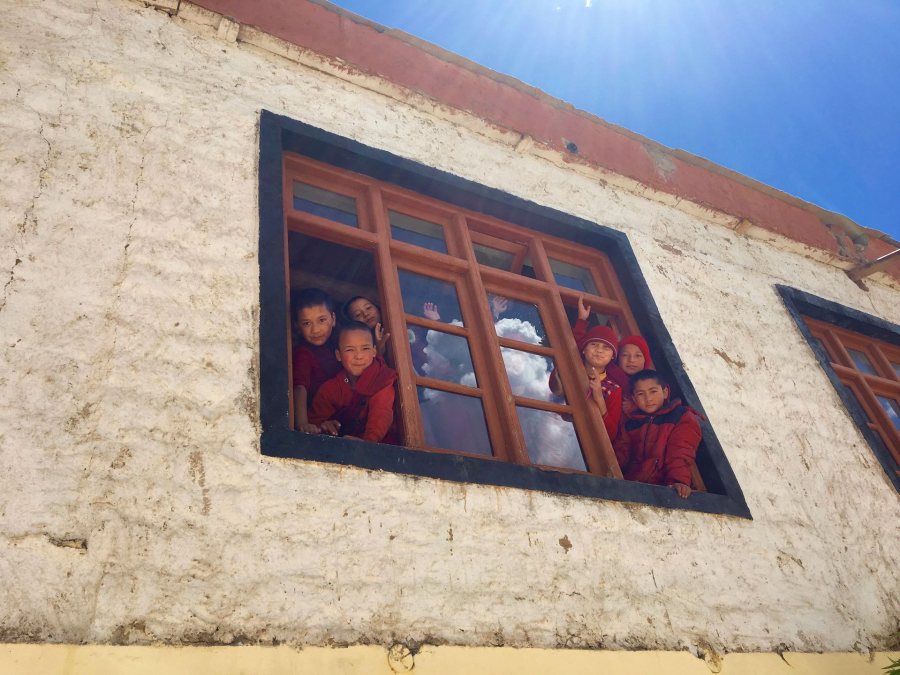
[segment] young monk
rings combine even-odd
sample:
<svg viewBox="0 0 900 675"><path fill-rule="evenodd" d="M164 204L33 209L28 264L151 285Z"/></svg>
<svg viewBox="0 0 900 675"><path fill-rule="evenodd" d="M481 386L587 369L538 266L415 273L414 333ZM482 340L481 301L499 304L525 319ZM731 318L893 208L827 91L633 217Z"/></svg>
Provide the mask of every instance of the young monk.
<svg viewBox="0 0 900 675"><path fill-rule="evenodd" d="M309 433L318 433L319 428L308 421L308 411L319 387L339 371L340 365L335 362L334 354L335 345L331 338L336 321L332 300L326 292L317 288L308 288L299 292L294 300L292 314L301 339L292 354L292 382L294 398L294 425L297 430Z"/></svg>
<svg viewBox="0 0 900 675"><path fill-rule="evenodd" d="M679 400L669 400L670 390L663 378L655 370L642 370L631 377L636 411L623 425L623 432L614 441L614 449L625 479L655 484L671 486L681 498L687 498L691 493L691 470L702 435L698 414Z"/></svg>
<svg viewBox="0 0 900 675"><path fill-rule="evenodd" d="M386 344L390 337L390 333L384 331L380 307L368 298L358 295L345 302L342 308L342 313L347 319L364 323L372 330L375 337L375 343L378 355L384 356Z"/></svg>
<svg viewBox="0 0 900 675"><path fill-rule="evenodd" d="M342 367L341 372L320 387L313 402L309 417L311 423L318 425L322 433L373 442L388 442L387 436L391 430L393 421L394 385L398 375L377 356L372 330L364 323L353 321L341 327L338 332L338 346L333 355Z"/></svg>
<svg viewBox="0 0 900 675"><path fill-rule="evenodd" d="M591 312L591 306L584 303L584 296L580 295L578 299L577 310L578 311L576 323L573 327L573 335L577 343L588 332L588 322ZM628 387L628 376L614 360L607 368L607 373L610 378L624 390Z"/></svg>
<svg viewBox="0 0 900 675"><path fill-rule="evenodd" d="M615 358L617 341L614 331L609 326L596 326L588 331L578 342L578 347L582 355L589 382L589 395L601 414L608 437L612 441L617 434L622 412L622 388L607 375L607 368Z"/></svg>
<svg viewBox="0 0 900 675"><path fill-rule="evenodd" d="M638 334L624 337L619 341L618 350L618 363L622 371L629 377L645 369L655 369L646 340ZM631 415L636 407L633 398L632 386L629 380L623 388L623 411L626 417Z"/></svg>

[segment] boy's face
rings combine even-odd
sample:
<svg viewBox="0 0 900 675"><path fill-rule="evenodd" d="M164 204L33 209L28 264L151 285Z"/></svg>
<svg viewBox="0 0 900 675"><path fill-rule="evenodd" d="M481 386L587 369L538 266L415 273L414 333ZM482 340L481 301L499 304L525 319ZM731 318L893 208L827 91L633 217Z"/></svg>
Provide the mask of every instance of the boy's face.
<svg viewBox="0 0 900 675"><path fill-rule="evenodd" d="M381 323L381 317L379 309L371 302L362 297L349 304L348 312L351 319L364 323L371 328L374 329L377 323Z"/></svg>
<svg viewBox="0 0 900 675"><path fill-rule="evenodd" d="M640 410L646 413L651 414L662 408L669 395L669 388L662 385L654 379L642 379L633 385L633 396L635 403Z"/></svg>
<svg viewBox="0 0 900 675"><path fill-rule="evenodd" d="M330 337L336 321L334 312L329 312L324 304L300 309L297 316L298 328L304 340L313 346L323 346Z"/></svg>
<svg viewBox="0 0 900 675"><path fill-rule="evenodd" d="M643 353L637 345L627 344L622 347L619 352L619 365L626 374L632 375L644 369L646 361Z"/></svg>
<svg viewBox="0 0 900 675"><path fill-rule="evenodd" d="M605 371L606 367L613 360L614 350L606 342L595 341L587 344L583 351L583 356L585 365L601 371Z"/></svg>
<svg viewBox="0 0 900 675"><path fill-rule="evenodd" d="M348 373L354 377L359 377L373 362L376 352L370 331L358 330L346 330L340 335L339 346L335 353L337 359Z"/></svg>

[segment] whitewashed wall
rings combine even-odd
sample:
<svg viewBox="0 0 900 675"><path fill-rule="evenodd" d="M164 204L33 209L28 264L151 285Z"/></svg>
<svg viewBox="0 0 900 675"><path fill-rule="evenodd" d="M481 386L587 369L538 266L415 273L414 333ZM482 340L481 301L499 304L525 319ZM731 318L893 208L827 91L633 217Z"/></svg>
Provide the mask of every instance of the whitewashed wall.
<svg viewBox="0 0 900 675"><path fill-rule="evenodd" d="M358 86L247 46L220 41L214 30L123 0L2 0L0 30L0 500L0 640L123 642L285 641L294 644L391 643L394 639L459 644L739 650L844 650L883 647L900 614L900 501L778 299L772 284L784 283L898 322L898 292L878 286L864 294L836 269L793 255L512 148L487 128L483 134L384 95L388 85ZM747 498L753 521L515 490L466 485L259 456L257 402L257 120L262 107L628 233L669 329Z"/></svg>

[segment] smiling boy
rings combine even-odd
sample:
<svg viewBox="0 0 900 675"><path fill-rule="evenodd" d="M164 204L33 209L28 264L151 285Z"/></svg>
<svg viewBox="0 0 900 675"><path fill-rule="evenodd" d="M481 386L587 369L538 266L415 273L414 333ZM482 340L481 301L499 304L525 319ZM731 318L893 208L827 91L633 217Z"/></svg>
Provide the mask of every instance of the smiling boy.
<svg viewBox="0 0 900 675"><path fill-rule="evenodd" d="M607 434L612 441L617 435L622 412L622 388L608 376L607 368L615 358L617 339L614 330L607 326L595 326L585 333L578 342L578 346L588 378L589 386L589 395L601 414Z"/></svg>
<svg viewBox="0 0 900 675"><path fill-rule="evenodd" d="M377 355L372 331L366 324L352 320L338 330L338 346L333 356L342 367L341 372L323 384L316 395L309 416L310 422L319 426L323 433L374 442L386 442L393 423L394 383L397 378L396 372L385 364Z"/></svg>
<svg viewBox="0 0 900 675"><path fill-rule="evenodd" d="M341 366L333 360L335 347L332 337L336 319L331 298L325 291L317 288L307 288L298 293L295 299L292 313L301 339L292 354L292 382L294 398L294 423L297 430L309 433L318 433L319 428L308 421L308 411L319 387L339 371Z"/></svg>
<svg viewBox="0 0 900 675"><path fill-rule="evenodd" d="M687 498L691 493L691 470L702 435L697 414L688 406L682 405L679 399L669 401L670 388L655 370L643 370L631 376L632 394L637 408L623 426L623 433L614 441L614 448L625 479L648 483L671 486L681 498Z"/></svg>

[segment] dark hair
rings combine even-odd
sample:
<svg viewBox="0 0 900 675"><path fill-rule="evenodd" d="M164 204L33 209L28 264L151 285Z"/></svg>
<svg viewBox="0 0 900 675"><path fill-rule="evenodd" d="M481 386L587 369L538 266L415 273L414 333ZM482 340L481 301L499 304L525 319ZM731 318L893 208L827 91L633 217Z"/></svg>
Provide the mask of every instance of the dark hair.
<svg viewBox="0 0 900 675"><path fill-rule="evenodd" d="M341 337L345 332L360 331L366 332L371 336L373 344L375 343L375 337L373 332L367 324L354 320L350 320L340 324L336 331L336 342L339 343Z"/></svg>
<svg viewBox="0 0 900 675"><path fill-rule="evenodd" d="M645 380L652 380L664 388L669 386L665 379L658 371L651 369L644 369L630 376L629 383L632 389L635 387L638 382Z"/></svg>
<svg viewBox="0 0 900 675"><path fill-rule="evenodd" d="M291 309L291 313L292 317L296 318L297 314L303 309L320 306L324 306L328 312L334 313L334 302L328 293L321 289L317 288L307 288L302 290L294 296Z"/></svg>
<svg viewBox="0 0 900 675"><path fill-rule="evenodd" d="M353 320L349 313L350 308L351 304L357 300L362 299L370 303L374 306L381 312L380 306L369 298L361 295L357 295L350 298L350 299L343 303L341 310L342 315L347 319Z"/></svg>

